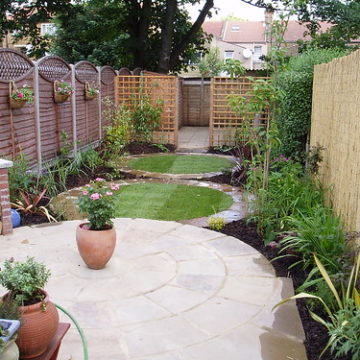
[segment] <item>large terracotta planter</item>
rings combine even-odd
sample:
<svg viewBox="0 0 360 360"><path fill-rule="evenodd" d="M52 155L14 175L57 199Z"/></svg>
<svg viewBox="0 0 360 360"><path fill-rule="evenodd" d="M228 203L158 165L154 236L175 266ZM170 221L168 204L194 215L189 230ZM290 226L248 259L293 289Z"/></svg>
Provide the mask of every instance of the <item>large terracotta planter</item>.
<svg viewBox="0 0 360 360"><path fill-rule="evenodd" d="M76 236L77 244L79 252L82 258L88 267L92 269L98 270L104 268L110 259L114 251L116 243L116 235L114 227L110 229L106 230L87 230L87 224L81 224L77 227Z"/></svg>
<svg viewBox="0 0 360 360"><path fill-rule="evenodd" d="M39 356L44 353L55 334L57 330L59 322L59 317L58 312L54 304L49 301L49 295L43 290L45 297L43 301L32 305L24 306L20 306L21 318L22 324L18 332L18 337L16 342L19 348L21 359L30 359Z"/></svg>

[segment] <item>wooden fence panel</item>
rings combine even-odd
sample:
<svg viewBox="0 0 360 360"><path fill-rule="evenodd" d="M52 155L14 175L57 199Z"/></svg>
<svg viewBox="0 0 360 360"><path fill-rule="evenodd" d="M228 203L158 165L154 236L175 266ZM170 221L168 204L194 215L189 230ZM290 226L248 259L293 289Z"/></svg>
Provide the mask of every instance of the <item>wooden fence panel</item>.
<svg viewBox="0 0 360 360"><path fill-rule="evenodd" d="M93 87L98 87L98 71L94 65L87 61L81 61L75 65L76 83L76 98L77 120L77 139L81 147L82 146L88 144L99 139L99 105L98 107L99 96L91 100L86 100L85 95L85 87L87 83Z"/></svg>
<svg viewBox="0 0 360 360"><path fill-rule="evenodd" d="M233 94L237 95L246 96L251 87L252 82L246 77L242 77L235 79L220 77L213 77L211 84L211 94L210 105L211 109L210 118L210 146L230 145L234 145L234 139L237 129L244 119L238 114L232 111L228 103L228 97ZM268 110L261 114L254 114L254 125L259 126L264 126L267 122L269 117ZM265 79L267 78L256 77L255 79Z"/></svg>
<svg viewBox="0 0 360 360"><path fill-rule="evenodd" d="M36 139L35 136L36 132L34 118L34 104L27 103L22 109L11 109L9 103L10 89L9 84L13 81L18 89L26 84L33 89L34 77L34 65L31 60L18 52L6 49L0 49L0 130L0 157L9 158L13 158L21 152L24 153L31 164L35 163L37 159Z"/></svg>
<svg viewBox="0 0 360 360"><path fill-rule="evenodd" d="M39 78L39 92L40 114L40 125L41 145L42 161L50 160L58 155L60 149L64 144L61 143L61 132L65 132L68 137L68 142L73 143L72 102L71 97L63 103L54 103L54 81L65 81L71 84L71 67L62 59L55 56L48 56L40 60L38 64Z"/></svg>
<svg viewBox="0 0 360 360"><path fill-rule="evenodd" d="M325 149L324 154L324 160L321 164L320 173L320 179L325 187L332 187L332 191L328 193L328 200L332 202L335 210L341 215L346 229L352 231L360 231L360 141L360 49L347 56L334 60L330 63L315 66L313 93L311 134L311 146L322 145Z"/></svg>
<svg viewBox="0 0 360 360"><path fill-rule="evenodd" d="M102 120L102 134L104 137L106 126L110 126L110 121L105 115L107 107L107 100L114 104L115 100L115 84L116 72L112 67L108 66L102 67L100 72L101 80L101 88L102 100L101 104Z"/></svg>
<svg viewBox="0 0 360 360"><path fill-rule="evenodd" d="M147 95L152 101L159 100L163 100L163 112L161 118L161 126L159 131L155 131L153 135L155 142L177 144L178 98L178 79L174 76L164 76L160 75L152 76L133 76L118 76L116 80L116 104L123 104L132 109L134 103L141 101L141 94Z"/></svg>

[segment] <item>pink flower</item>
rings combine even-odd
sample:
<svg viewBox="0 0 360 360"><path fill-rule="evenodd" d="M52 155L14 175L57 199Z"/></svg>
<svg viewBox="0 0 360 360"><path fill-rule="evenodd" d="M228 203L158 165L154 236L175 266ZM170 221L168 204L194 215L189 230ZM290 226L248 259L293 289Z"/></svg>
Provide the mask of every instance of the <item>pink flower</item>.
<svg viewBox="0 0 360 360"><path fill-rule="evenodd" d="M274 241L272 241L267 245L272 249L276 249L278 247L278 243Z"/></svg>
<svg viewBox="0 0 360 360"><path fill-rule="evenodd" d="M120 186L121 185L116 184L112 186L111 185L111 189L117 191L115 190L119 190Z"/></svg>
<svg viewBox="0 0 360 360"><path fill-rule="evenodd" d="M86 184L85 187L91 187L91 185L90 184Z"/></svg>
<svg viewBox="0 0 360 360"><path fill-rule="evenodd" d="M110 196L114 194L110 191L107 191L106 194L108 196Z"/></svg>
<svg viewBox="0 0 360 360"><path fill-rule="evenodd" d="M83 194L84 195L88 195L90 193L87 191L83 191L82 195Z"/></svg>
<svg viewBox="0 0 360 360"><path fill-rule="evenodd" d="M24 96L24 94L20 92L19 91L17 95L19 98L23 98Z"/></svg>
<svg viewBox="0 0 360 360"><path fill-rule="evenodd" d="M106 180L100 177L98 177L94 180L98 182L104 181Z"/></svg>
<svg viewBox="0 0 360 360"><path fill-rule="evenodd" d="M101 195L99 193L95 193L93 194L89 197L93 200L97 200L101 198Z"/></svg>

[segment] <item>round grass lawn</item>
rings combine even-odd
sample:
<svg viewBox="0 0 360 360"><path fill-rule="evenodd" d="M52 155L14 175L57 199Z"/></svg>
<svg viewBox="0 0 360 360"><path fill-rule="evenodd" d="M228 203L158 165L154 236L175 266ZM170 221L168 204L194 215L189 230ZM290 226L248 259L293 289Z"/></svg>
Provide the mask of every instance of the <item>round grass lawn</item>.
<svg viewBox="0 0 360 360"><path fill-rule="evenodd" d="M232 167L233 165L231 161L227 159L213 156L195 155L155 155L135 159L129 161L128 166L131 168L150 172L174 174L199 174L213 172L218 172Z"/></svg>
<svg viewBox="0 0 360 360"><path fill-rule="evenodd" d="M230 196L220 191L208 188L193 186L174 184L146 183L144 184L138 184L122 186L116 201L116 213L115 217L120 217L141 218L173 221L190 219L207 216L227 209L232 205L233 201Z"/></svg>

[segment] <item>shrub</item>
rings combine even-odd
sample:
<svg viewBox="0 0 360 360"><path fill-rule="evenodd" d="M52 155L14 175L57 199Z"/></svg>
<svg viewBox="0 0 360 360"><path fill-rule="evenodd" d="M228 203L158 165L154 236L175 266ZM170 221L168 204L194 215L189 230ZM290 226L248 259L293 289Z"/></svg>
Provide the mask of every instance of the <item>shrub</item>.
<svg viewBox="0 0 360 360"><path fill-rule="evenodd" d="M287 71L276 75L276 84L283 91L283 96L279 104L279 112L276 120L279 133L279 137L282 143L280 151L289 156L296 157L302 161L304 160L305 149L310 129L311 119L312 97L312 89L314 65L328 62L335 58L346 55L347 51L335 49L312 49L298 56L290 58Z"/></svg>
<svg viewBox="0 0 360 360"><path fill-rule="evenodd" d="M208 225L211 230L221 231L224 228L225 224L225 219L221 217L219 217L213 216L208 219Z"/></svg>
<svg viewBox="0 0 360 360"><path fill-rule="evenodd" d="M50 271L46 269L45 264L37 263L32 257L28 257L25 262L15 262L11 259L9 260L5 260L3 267L0 272L0 284L6 288L12 294L10 294L17 303L21 305L27 305L41 301L43 296L40 290L44 288L50 276Z"/></svg>

